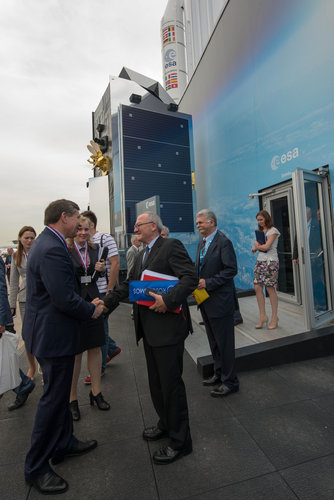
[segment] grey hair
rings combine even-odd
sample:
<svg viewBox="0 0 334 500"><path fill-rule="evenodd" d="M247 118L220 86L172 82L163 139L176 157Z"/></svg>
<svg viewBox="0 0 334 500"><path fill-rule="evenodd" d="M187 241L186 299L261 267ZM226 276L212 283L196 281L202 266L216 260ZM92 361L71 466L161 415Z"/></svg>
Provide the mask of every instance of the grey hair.
<svg viewBox="0 0 334 500"><path fill-rule="evenodd" d="M145 212L145 213L148 217L148 222L151 222L156 223L159 234L160 234L163 228L163 224L161 218L156 214L152 212Z"/></svg>
<svg viewBox="0 0 334 500"><path fill-rule="evenodd" d="M209 221L209 220L213 220L215 227L217 227L217 218L214 212L208 209L202 209L197 213L196 217L203 216Z"/></svg>
<svg viewBox="0 0 334 500"><path fill-rule="evenodd" d="M170 231L169 228L167 226L163 225L162 231L163 229L167 234L168 236Z"/></svg>
<svg viewBox="0 0 334 500"><path fill-rule="evenodd" d="M133 244L135 240L137 240L138 237L137 234L133 234L131 237L131 243Z"/></svg>

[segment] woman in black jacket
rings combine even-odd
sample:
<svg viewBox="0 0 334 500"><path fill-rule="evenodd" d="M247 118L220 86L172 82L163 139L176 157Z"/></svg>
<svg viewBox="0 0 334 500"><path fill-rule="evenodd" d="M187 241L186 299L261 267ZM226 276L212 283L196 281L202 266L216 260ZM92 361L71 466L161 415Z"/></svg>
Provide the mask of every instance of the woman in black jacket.
<svg viewBox="0 0 334 500"><path fill-rule="evenodd" d="M101 351L100 347L104 345L105 339L103 319L101 315L99 318L81 322L80 329L80 340L78 348L78 353L75 358L75 362L73 374L70 398L70 404L73 420L80 420L80 414L77 393L77 386L81 368L82 355L84 351L87 351L87 365L91 378L90 404L93 406L95 402L100 410L110 410L110 405L104 400L101 390ZM96 280L105 272L105 265L104 261L99 261L99 247L89 242L90 234L90 220L81 216L79 229L73 241L69 242L70 252L82 298L90 302L95 298L99 296Z"/></svg>

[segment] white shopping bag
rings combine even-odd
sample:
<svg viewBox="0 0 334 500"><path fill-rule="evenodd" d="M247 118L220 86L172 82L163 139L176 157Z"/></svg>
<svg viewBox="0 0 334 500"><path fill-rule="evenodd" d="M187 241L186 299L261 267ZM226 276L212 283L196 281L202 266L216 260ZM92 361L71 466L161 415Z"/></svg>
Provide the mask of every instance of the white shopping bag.
<svg viewBox="0 0 334 500"><path fill-rule="evenodd" d="M21 379L19 371L19 361L17 348L19 340L19 336L10 332L5 331L0 339L0 395L16 387L21 383Z"/></svg>

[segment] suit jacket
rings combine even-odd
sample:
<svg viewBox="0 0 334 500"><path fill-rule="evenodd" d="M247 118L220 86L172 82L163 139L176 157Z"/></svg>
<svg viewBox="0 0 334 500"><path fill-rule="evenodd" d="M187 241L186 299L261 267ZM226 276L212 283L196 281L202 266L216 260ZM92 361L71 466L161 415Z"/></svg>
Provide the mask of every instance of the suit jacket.
<svg viewBox="0 0 334 500"><path fill-rule="evenodd" d="M39 357L56 357L74 355L77 349L79 330L79 321L88 319L94 314L95 306L81 298L77 291L76 282L73 265L69 254L61 240L46 227L36 240L29 253L27 265L27 289L26 308L22 332L28 351Z"/></svg>
<svg viewBox="0 0 334 500"><path fill-rule="evenodd" d="M86 301L90 301L97 297L99 297L99 293L96 282L99 277L101 277L101 273L96 272L94 278L91 282L87 284L81 283L81 276L85 276L85 270L75 248L71 248L70 252L74 268L74 270L77 282L77 286L80 291L80 296L86 300ZM95 265L98 260L98 255L99 247L97 246L94 248L88 245L88 251L89 255L90 263L87 270L87 274L91 277L94 273L95 269L94 270Z"/></svg>
<svg viewBox="0 0 334 500"><path fill-rule="evenodd" d="M140 280L142 269L148 269L156 272L176 276L180 282L162 297L169 311L163 314L156 313L145 306L134 304L134 318L137 342L145 335L148 344L156 347L176 344L187 337L188 333L192 331L191 319L187 302L187 298L196 287L198 282L194 266L183 244L178 239L166 239L159 237L153 246L147 258L144 268L142 268L143 249L137 256L129 277L104 299L107 307L111 310L115 309L121 300L127 298L129 294L129 281ZM182 303L182 311L178 314L170 312L178 308Z"/></svg>
<svg viewBox="0 0 334 500"><path fill-rule="evenodd" d="M128 250L126 254L127 268L127 279L129 276L129 274L134 264L136 258L139 252L136 246L132 245Z"/></svg>
<svg viewBox="0 0 334 500"><path fill-rule="evenodd" d="M235 252L232 243L219 229L208 248L203 260L199 274L199 278L204 278L206 282L206 289L210 297L200 305L200 309L205 311L208 317L221 317L234 314L234 288L233 279L237 272L237 262ZM196 264L197 269L199 269L199 260L200 244L197 249Z"/></svg>
<svg viewBox="0 0 334 500"><path fill-rule="evenodd" d="M5 265L3 260L0 255L0 325L3 326L13 323L10 307L8 301L7 288L5 274Z"/></svg>
<svg viewBox="0 0 334 500"><path fill-rule="evenodd" d="M21 261L21 266L19 267L16 266L15 257L12 261L11 270L10 288L9 299L10 307L15 309L17 300L20 302L26 302L26 260L23 255Z"/></svg>

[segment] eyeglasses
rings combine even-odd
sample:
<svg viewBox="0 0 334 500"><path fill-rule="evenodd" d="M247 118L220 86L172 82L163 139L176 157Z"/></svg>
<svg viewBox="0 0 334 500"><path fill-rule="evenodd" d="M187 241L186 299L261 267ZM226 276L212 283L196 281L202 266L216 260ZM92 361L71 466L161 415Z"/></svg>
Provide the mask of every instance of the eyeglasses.
<svg viewBox="0 0 334 500"><path fill-rule="evenodd" d="M136 229L137 227L137 230L140 226L153 223L151 220L150 222L142 223L137 223L134 225L134 229Z"/></svg>

